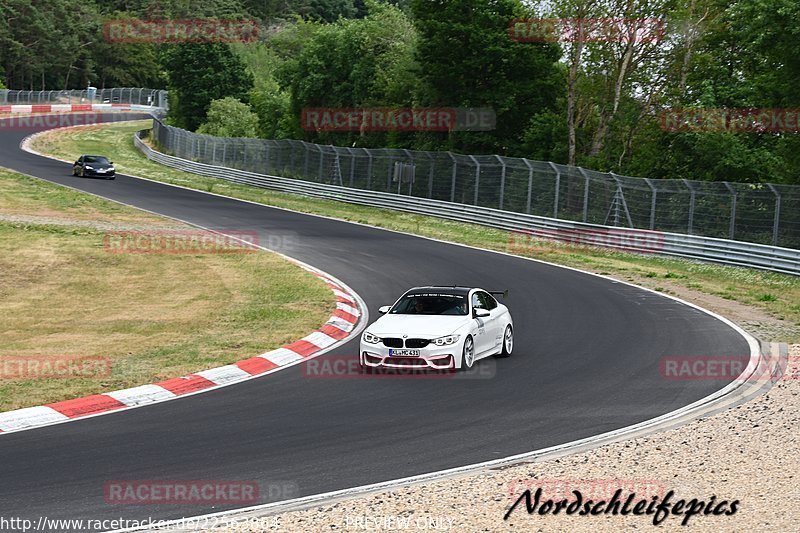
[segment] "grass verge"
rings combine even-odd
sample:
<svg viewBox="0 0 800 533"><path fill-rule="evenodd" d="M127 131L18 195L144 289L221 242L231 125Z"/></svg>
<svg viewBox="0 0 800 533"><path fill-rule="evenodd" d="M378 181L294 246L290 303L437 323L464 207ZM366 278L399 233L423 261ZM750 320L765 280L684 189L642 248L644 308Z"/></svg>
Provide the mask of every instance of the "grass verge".
<svg viewBox="0 0 800 533"><path fill-rule="evenodd" d="M63 159L73 159L76 154L93 152L111 155L121 172L288 209L327 216L489 249L503 251L611 276L693 301L732 318L769 341L800 342L800 278L750 269L709 264L686 260L628 253L593 247L582 247L546 240L539 240L520 246L518 237L507 231L401 212L317 199L244 186L175 170L147 160L134 146L132 136L135 131L150 127L150 120L49 133L38 137L34 143L35 150ZM733 309L733 303L742 305Z"/></svg>
<svg viewBox="0 0 800 533"><path fill-rule="evenodd" d="M326 321L334 309L333 297L326 285L308 272L272 253L135 254L109 252L103 238L111 230L198 231L191 227L86 194L0 169L0 378L0 411L58 401L157 381L245 359L303 337ZM55 378L45 367L29 363L39 358L63 360L82 357L99 358L107 363L88 373Z"/></svg>

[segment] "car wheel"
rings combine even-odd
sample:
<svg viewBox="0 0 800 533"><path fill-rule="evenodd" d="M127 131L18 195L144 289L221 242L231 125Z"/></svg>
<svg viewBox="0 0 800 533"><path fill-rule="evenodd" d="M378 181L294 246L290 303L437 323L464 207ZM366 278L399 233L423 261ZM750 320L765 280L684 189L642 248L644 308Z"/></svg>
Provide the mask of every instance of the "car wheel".
<svg viewBox="0 0 800 533"><path fill-rule="evenodd" d="M508 357L511 355L513 348L513 330L511 326L512 325L508 325L505 330L502 341L502 349L500 354L498 354L498 357Z"/></svg>
<svg viewBox="0 0 800 533"><path fill-rule="evenodd" d="M72 171L72 176L77 176L77 172L75 168L73 166Z"/></svg>
<svg viewBox="0 0 800 533"><path fill-rule="evenodd" d="M80 173L80 177L85 178L85 168L81 168Z"/></svg>
<svg viewBox="0 0 800 533"><path fill-rule="evenodd" d="M474 342L472 336L467 336L464 342L462 353L462 357L461 366L462 369L470 369L473 367L475 360L475 355Z"/></svg>

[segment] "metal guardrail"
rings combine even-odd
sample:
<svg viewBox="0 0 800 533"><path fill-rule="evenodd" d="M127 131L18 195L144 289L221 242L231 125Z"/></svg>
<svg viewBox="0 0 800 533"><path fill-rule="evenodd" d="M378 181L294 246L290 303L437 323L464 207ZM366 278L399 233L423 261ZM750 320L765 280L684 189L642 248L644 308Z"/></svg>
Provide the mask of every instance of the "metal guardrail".
<svg viewBox="0 0 800 533"><path fill-rule="evenodd" d="M800 250L716 238L598 225L505 211L484 207L391 193L358 189L273 176L191 161L156 151L142 141L140 131L134 139L135 145L151 160L170 167L200 175L222 179L235 183L330 200L397 210L487 226L511 231L508 250L512 252L535 246L539 238L553 239L580 245L600 246L626 251L678 257L737 266L747 267L800 276Z"/></svg>
<svg viewBox="0 0 800 533"><path fill-rule="evenodd" d="M104 103L117 104L131 104L151 106L168 110L168 92L164 90L141 88L109 88L107 89L97 89L91 92L87 89L77 90L45 90L41 91L13 90L4 89L0 91L0 105L33 104L82 104L87 103L100 104Z"/></svg>
<svg viewBox="0 0 800 533"><path fill-rule="evenodd" d="M194 161L268 175L283 176L306 181L471 205L505 211L591 224L695 235L800 249L800 186L786 184L637 178L526 158L380 148L356 148L318 144L291 139L227 138L198 134L155 121L152 136L166 153Z"/></svg>

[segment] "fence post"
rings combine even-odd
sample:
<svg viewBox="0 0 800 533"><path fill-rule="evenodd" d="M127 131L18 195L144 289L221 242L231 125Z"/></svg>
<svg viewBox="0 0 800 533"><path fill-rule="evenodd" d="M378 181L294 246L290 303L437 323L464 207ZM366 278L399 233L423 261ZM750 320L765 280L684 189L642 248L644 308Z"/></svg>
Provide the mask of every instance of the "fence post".
<svg viewBox="0 0 800 533"><path fill-rule="evenodd" d="M291 171L295 178L297 173L296 168L296 141L288 141L290 149L290 159L289 163Z"/></svg>
<svg viewBox="0 0 800 533"><path fill-rule="evenodd" d="M690 191L690 200L688 221L687 234L692 235L693 233L693 223L695 207L695 190L687 179L681 179Z"/></svg>
<svg viewBox="0 0 800 533"><path fill-rule="evenodd" d="M403 149L403 150L407 157L411 160L411 164L414 169L413 173L413 177L410 181L409 179L408 194L410 196L412 196L413 189L413 185L416 178L416 163L414 157L408 149Z"/></svg>
<svg viewBox="0 0 800 533"><path fill-rule="evenodd" d="M350 156L350 165L349 182L349 186L352 188L354 184L354 179L355 161L355 155L350 147L346 147L347 151Z"/></svg>
<svg viewBox="0 0 800 533"><path fill-rule="evenodd" d="M448 155L449 155L453 162L452 176L451 189L450 201L455 203L455 194L457 174L457 161L455 157L452 152L448 151Z"/></svg>
<svg viewBox="0 0 800 533"><path fill-rule="evenodd" d="M474 196L473 205L478 205L479 190L480 178L480 164L474 156L470 154L469 158L475 163L476 167L475 179L474 190Z"/></svg>
<svg viewBox="0 0 800 533"><path fill-rule="evenodd" d="M657 200L657 189L653 185L649 178L644 178L646 184L650 187L652 194L651 204L650 223L650 230L655 230L655 223Z"/></svg>
<svg viewBox="0 0 800 533"><path fill-rule="evenodd" d="M305 141L301 141L305 152L305 161L303 175L303 179L308 179L309 165L310 151L308 146Z"/></svg>
<svg viewBox="0 0 800 533"><path fill-rule="evenodd" d="M534 171L533 167L530 163L526 158L522 158L522 160L529 170L528 181L528 185L526 205L526 213L531 214L532 193L533 177Z"/></svg>
<svg viewBox="0 0 800 533"><path fill-rule="evenodd" d="M737 201L737 193L735 189L731 186L729 182L725 181L724 184L727 187L731 194L731 208L729 230L729 238L734 241L735 229L735 224Z"/></svg>
<svg viewBox="0 0 800 533"><path fill-rule="evenodd" d="M275 174L281 173L283 172L283 168L281 159L282 155L282 145L280 141L274 140L271 141L276 148L277 152L276 153L275 163L273 167L275 170Z"/></svg>
<svg viewBox="0 0 800 533"><path fill-rule="evenodd" d="M775 207L774 219L773 224L773 235L772 242L773 246L778 246L779 230L780 215L781 201L781 195L779 191L775 188L773 184L767 182L767 185L772 191L776 198Z"/></svg>
<svg viewBox="0 0 800 533"><path fill-rule="evenodd" d="M320 154L318 177L319 182L322 183L324 182L324 152L321 145L314 144L315 148L316 147Z"/></svg>
<svg viewBox="0 0 800 533"><path fill-rule="evenodd" d="M615 181L617 185L617 194L619 198L618 202L621 203L623 208L624 208L629 228L634 228L627 205L624 194L622 183L618 176L614 172L609 172L609 174ZM617 205L615 212L615 226L619 225L618 224L619 212L619 205Z"/></svg>
<svg viewBox="0 0 800 533"><path fill-rule="evenodd" d="M371 190L371 184L373 165L373 158L372 153L368 149L364 149L368 157L367 190Z"/></svg>
<svg viewBox="0 0 800 533"><path fill-rule="evenodd" d="M433 186L434 175L435 159L431 154L432 153L425 151L427 152L422 152L427 155L430 160L430 165L428 183L428 199L432 198Z"/></svg>
<svg viewBox="0 0 800 533"><path fill-rule="evenodd" d="M553 218L558 218L559 197L560 181L561 174L560 170L556 167L554 163L548 162L551 167L556 173L555 185L554 202Z"/></svg>
<svg viewBox="0 0 800 533"><path fill-rule="evenodd" d="M507 169L505 163L499 155L494 155L500 162L502 166L501 181L500 185L499 208L501 210L503 210L504 202L504 197L505 185Z"/></svg>
<svg viewBox="0 0 800 533"><path fill-rule="evenodd" d="M589 191L590 179L588 175L582 167L577 167L579 171L585 180L584 199L583 210L583 214L582 221L587 224L588 218L588 213Z"/></svg>

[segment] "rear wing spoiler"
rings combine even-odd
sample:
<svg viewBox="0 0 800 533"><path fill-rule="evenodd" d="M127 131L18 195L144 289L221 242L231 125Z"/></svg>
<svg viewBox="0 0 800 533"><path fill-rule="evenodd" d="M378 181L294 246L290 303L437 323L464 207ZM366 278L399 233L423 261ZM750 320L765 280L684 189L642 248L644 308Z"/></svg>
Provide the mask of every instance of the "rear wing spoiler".
<svg viewBox="0 0 800 533"><path fill-rule="evenodd" d="M507 298L508 296L508 289L504 290L506 291L488 291L490 294L498 296L503 296L503 298Z"/></svg>

